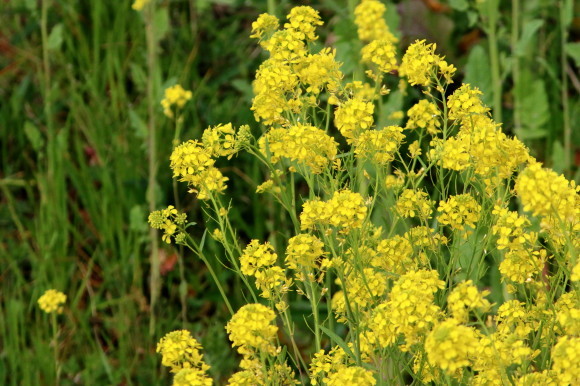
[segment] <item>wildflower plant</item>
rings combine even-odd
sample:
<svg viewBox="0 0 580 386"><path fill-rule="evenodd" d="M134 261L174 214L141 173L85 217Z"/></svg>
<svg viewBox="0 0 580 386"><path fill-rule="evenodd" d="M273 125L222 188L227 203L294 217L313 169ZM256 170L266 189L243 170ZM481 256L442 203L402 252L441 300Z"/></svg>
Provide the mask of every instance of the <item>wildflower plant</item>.
<svg viewBox="0 0 580 386"><path fill-rule="evenodd" d="M436 45L419 39L403 51L383 19L385 4L374 0L363 0L355 9L354 18L361 44L359 71L344 75L333 47L320 47L317 30L324 24L319 12L308 6L292 8L285 22L265 13L253 23L251 35L268 55L256 72L252 109L257 125L236 127L234 123L221 123L207 129L201 137L176 144L169 162L174 175L206 207L206 225L226 257L217 259L238 276L247 305L230 305L231 283L223 283L215 275L202 243L189 233L185 215L172 206L150 214L150 226L164 231L163 240L186 246L204 261L232 316L225 329L240 358L240 370L230 377L229 384L403 384L407 380L440 384L530 384L552 380L559 385L579 383L578 358L580 311L579 279L580 187L536 161L519 139L507 136L481 99L481 91L465 83L450 91L456 69L437 53ZM227 182L236 177L220 167L242 151L257 159L263 166L264 180L254 182L253 191L276 204L283 229L244 240L235 223L236 197L228 198ZM158 349L173 370L187 371L175 376L175 384L206 380L198 346L187 336L180 340L163 339ZM405 126L384 125L380 117L385 115L388 84L403 83L422 91L423 97L410 103ZM291 311L306 304L308 309L304 322ZM174 100L179 107L187 94Z"/></svg>

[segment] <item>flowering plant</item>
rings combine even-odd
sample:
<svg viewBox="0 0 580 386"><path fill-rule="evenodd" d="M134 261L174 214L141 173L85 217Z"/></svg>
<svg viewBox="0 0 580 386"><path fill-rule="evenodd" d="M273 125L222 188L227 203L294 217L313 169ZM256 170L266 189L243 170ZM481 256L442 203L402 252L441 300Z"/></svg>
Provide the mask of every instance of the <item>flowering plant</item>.
<svg viewBox="0 0 580 386"><path fill-rule="evenodd" d="M150 225L164 231L164 240L189 247L205 261L233 317L225 328L242 361L228 384L293 384L301 382L330 385L423 382L481 384L572 384L580 382L580 261L580 188L535 160L520 141L505 134L480 99L481 92L468 84L452 87L455 68L436 52L436 46L422 40L412 43L398 61L397 40L384 21L385 6L377 0L363 0L354 11L361 43L361 65L367 66L366 78L346 82L333 48L315 49L316 28L323 24L319 13L309 6L293 7L283 25L274 15L263 14L252 24L252 35L269 55L256 72L252 110L263 131L245 126L235 129L231 123L207 129L200 140L190 140L175 147L171 159L172 173L206 204L214 239L221 243L230 268L240 276L248 302L235 313L200 244L187 233L187 217L172 206L150 214ZM290 238L242 242L224 199L228 179L216 165L217 158L234 156L243 150L262 162L268 177L256 187L256 193L267 195L280 205ZM425 97L408 109L405 126L375 124L390 91L387 86L398 74L403 91L407 84L419 88ZM207 381L198 343L189 338L171 344L172 360L165 357L170 340L160 343L160 350L180 381L189 377ZM296 324L289 311L298 296L310 303L312 342L306 354L295 341ZM502 293L493 294L487 288L493 280L501 281ZM523 210L513 211L516 202Z"/></svg>

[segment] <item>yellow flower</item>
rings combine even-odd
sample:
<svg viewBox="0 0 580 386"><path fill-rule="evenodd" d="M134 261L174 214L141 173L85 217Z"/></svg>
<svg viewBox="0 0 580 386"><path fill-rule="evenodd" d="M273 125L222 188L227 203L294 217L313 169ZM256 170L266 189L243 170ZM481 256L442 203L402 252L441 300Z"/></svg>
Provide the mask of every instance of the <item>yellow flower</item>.
<svg viewBox="0 0 580 386"><path fill-rule="evenodd" d="M406 125L405 129L415 129L417 128L426 129L429 134L436 135L440 132L441 121L440 120L441 113L437 106L427 100L420 100L419 102L409 109L408 114L409 119Z"/></svg>
<svg viewBox="0 0 580 386"><path fill-rule="evenodd" d="M302 212L300 216L301 226L302 230L314 228L317 224L324 225L329 225L339 228L341 233L348 233L351 229L361 228L363 221L366 217L367 209L362 196L358 193L354 193L347 189L341 191L335 192L332 198L325 202L318 199L310 200L304 203Z"/></svg>
<svg viewBox="0 0 580 386"><path fill-rule="evenodd" d="M161 103L164 110L164 114L169 117L173 119L174 114L171 107L175 106L180 109L184 107L185 103L191 99L193 95L191 91L186 90L180 85L176 85L171 87L170 87L165 90L165 96Z"/></svg>
<svg viewBox="0 0 580 386"><path fill-rule="evenodd" d="M203 362L203 356L200 352L202 346L196 339L192 337L190 332L186 330L178 330L166 334L159 342L157 346L156 352L162 354L162 363L164 366L171 367L171 372L177 372L183 369L195 369L204 374L210 367Z"/></svg>
<svg viewBox="0 0 580 386"><path fill-rule="evenodd" d="M315 268L319 265L320 261L326 254L324 250L324 244L320 239L315 236L307 234L299 234L289 239L285 259L287 267L294 270L310 269Z"/></svg>
<svg viewBox="0 0 580 386"><path fill-rule="evenodd" d="M252 35L249 36L252 38L256 38L261 40L265 37L271 36L279 27L279 21L277 17L266 13L259 15L258 19L252 23Z"/></svg>
<svg viewBox="0 0 580 386"><path fill-rule="evenodd" d="M257 240L252 240L249 245L245 248L240 260L242 273L246 275L253 276L259 269L273 265L277 260L277 255L269 241L262 244Z"/></svg>
<svg viewBox="0 0 580 386"><path fill-rule="evenodd" d="M580 337L563 336L559 338L556 344L552 349L552 359L553 363L552 368L556 373L559 384L576 385L580 383Z"/></svg>
<svg viewBox="0 0 580 386"><path fill-rule="evenodd" d="M434 327L427 337L425 343L425 349L427 353L429 362L433 365L439 367L450 375L453 375L457 370L470 365L472 356L476 354L479 348L479 343L476 331L472 328L465 326L459 325L457 321L453 319L449 319Z"/></svg>
<svg viewBox="0 0 580 386"><path fill-rule="evenodd" d="M359 136L361 132L369 129L372 127L374 120L373 116L374 110L374 104L359 97L353 97L342 104L335 110L335 125L350 145Z"/></svg>
<svg viewBox="0 0 580 386"><path fill-rule="evenodd" d="M400 145L405 137L402 133L403 129L398 126L389 126L379 130L370 130L362 132L354 141L355 147L355 154L357 158L364 159L368 159L380 165L384 165L394 160L394 155L398 150Z"/></svg>
<svg viewBox="0 0 580 386"><path fill-rule="evenodd" d="M413 218L416 216L424 220L431 217L433 202L428 198L428 194L420 190L405 189L401 194L397 200L395 207L400 216Z"/></svg>
<svg viewBox="0 0 580 386"><path fill-rule="evenodd" d="M173 386L211 386L213 383L213 379L209 378L205 371L200 369L194 368L181 369L183 370L178 371L174 378L173 382Z"/></svg>
<svg viewBox="0 0 580 386"><path fill-rule="evenodd" d="M298 39L301 40L313 41L318 38L315 33L316 26L324 25L319 16L319 12L308 6L296 6L298 7L293 7L287 17L289 22L284 25L285 28Z"/></svg>
<svg viewBox="0 0 580 386"><path fill-rule="evenodd" d="M180 213L177 209L170 205L165 209L151 212L148 219L150 226L155 229L160 229L164 231L163 240L164 241L169 244L171 243L171 237L175 237L177 242L177 238L181 233L175 236L178 226L182 226L185 224L187 217L185 213Z"/></svg>
<svg viewBox="0 0 580 386"><path fill-rule="evenodd" d="M340 85L343 75L340 69L340 63L335 60L336 50L329 48L323 48L320 52L305 57L301 59L293 66L293 70L308 93L319 94L325 86L332 93L337 91Z"/></svg>
<svg viewBox="0 0 580 386"><path fill-rule="evenodd" d="M351 367L344 367L335 372L330 374L326 380L326 385L331 386L358 385L356 386L371 386L376 385L376 381L371 371L367 370L362 367L353 366Z"/></svg>
<svg viewBox="0 0 580 386"><path fill-rule="evenodd" d="M484 106L479 97L483 93L477 88L473 88L468 84L464 84L459 88L450 96L449 96L447 104L449 109L449 119L456 120L462 120L468 118L473 115L485 114L490 110Z"/></svg>
<svg viewBox="0 0 580 386"><path fill-rule="evenodd" d="M135 0L133 4L132 5L132 9L137 11L141 11L151 0Z"/></svg>
<svg viewBox="0 0 580 386"><path fill-rule="evenodd" d="M462 194L460 195L450 196L446 202L440 202L438 209L440 213L437 220L444 225L449 225L452 229L461 231L465 230L465 226L475 228L475 224L479 219L479 215L482 207L477 202L470 194Z"/></svg>
<svg viewBox="0 0 580 386"><path fill-rule="evenodd" d="M435 67L441 59L438 55L435 54L436 45L434 43L430 44L425 44L425 40L418 40L409 46L402 60L399 70L399 75L407 77L410 84L426 86L430 85L431 79L435 72Z"/></svg>
<svg viewBox="0 0 580 386"><path fill-rule="evenodd" d="M263 305L259 304L247 304L239 309L226 325L226 330L232 343L232 347L238 347L238 352L244 355L253 353L257 351L261 351L265 353L273 354L275 350L273 343L275 339L278 329L273 323L276 317L274 311Z"/></svg>
<svg viewBox="0 0 580 386"><path fill-rule="evenodd" d="M235 137L235 131L233 128L231 123L224 125L218 125L214 127L210 127L203 132L202 141L205 148L210 150L213 156L217 157L222 156L228 157L228 160L240 149Z"/></svg>
<svg viewBox="0 0 580 386"><path fill-rule="evenodd" d="M260 149L263 154L268 154L268 151L272 154L271 161L276 162L282 157L304 164L309 167L312 173L319 174L325 170L336 157L338 145L335 140L324 131L313 126L297 124L292 126L288 129L278 128L271 129L267 134L260 139L259 143Z"/></svg>
<svg viewBox="0 0 580 386"><path fill-rule="evenodd" d="M381 39L385 39L394 43L398 41L398 40L390 31L383 16L386 11L386 7L381 1L375 0L362 0L360 4L356 7L354 12L355 16L355 23L358 28L358 36L361 41L371 41Z"/></svg>
<svg viewBox="0 0 580 386"><path fill-rule="evenodd" d="M374 40L362 48L361 54L362 58L362 62L374 65L380 72L387 73L397 69L396 50L392 41L384 39L380 40Z"/></svg>
<svg viewBox="0 0 580 386"><path fill-rule="evenodd" d="M491 293L488 291L479 292L477 288L470 279L455 286L447 298L448 306L454 319L461 323L467 323L468 319L469 311L478 309L484 312L490 308L491 304L485 297Z"/></svg>
<svg viewBox="0 0 580 386"><path fill-rule="evenodd" d="M63 293L59 291L52 289L48 289L38 300L38 304L41 310L47 313L53 313L55 312L59 314L63 312L63 304L67 301L67 296Z"/></svg>

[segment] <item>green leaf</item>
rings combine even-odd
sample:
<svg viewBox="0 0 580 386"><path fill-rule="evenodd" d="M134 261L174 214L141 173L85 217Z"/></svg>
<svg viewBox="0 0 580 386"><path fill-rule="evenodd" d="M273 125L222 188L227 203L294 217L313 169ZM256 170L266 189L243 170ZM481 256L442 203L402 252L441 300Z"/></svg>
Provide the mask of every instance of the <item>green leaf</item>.
<svg viewBox="0 0 580 386"><path fill-rule="evenodd" d="M42 148L44 144L44 140L41 133L36 126L29 121L24 122L24 131L34 150L37 152Z"/></svg>
<svg viewBox="0 0 580 386"><path fill-rule="evenodd" d="M47 49L50 51L56 50L60 50L63 40L63 25L60 23L53 27L48 37L47 44Z"/></svg>
<svg viewBox="0 0 580 386"><path fill-rule="evenodd" d="M458 11L462 12L466 11L469 7L469 3L465 0L449 0L449 6L454 9Z"/></svg>
<svg viewBox="0 0 580 386"><path fill-rule="evenodd" d="M158 41L162 40L165 36L169 30L170 23L168 9L167 7L159 7L155 9L153 20L155 31L155 35Z"/></svg>
<svg viewBox="0 0 580 386"><path fill-rule="evenodd" d="M569 28L574 18L574 5L572 0L564 0L563 4L560 4L561 7L563 7L562 11L562 23L565 29Z"/></svg>
<svg viewBox="0 0 580 386"><path fill-rule="evenodd" d="M402 119L392 119L388 117L395 112L401 111L403 106L403 96L399 89L391 92L388 96L387 102L383 104L380 112L380 116L378 117L377 126L382 127L392 125L399 125Z"/></svg>
<svg viewBox="0 0 580 386"><path fill-rule="evenodd" d="M543 26L545 20L536 19L528 22L523 26L523 30L519 40L516 45L514 52L516 56L524 56L527 48L530 44L533 38L536 34L539 29Z"/></svg>
<svg viewBox="0 0 580 386"><path fill-rule="evenodd" d="M574 60L577 67L580 67L580 42L570 42L565 44L565 51L567 54L569 56Z"/></svg>
<svg viewBox="0 0 580 386"><path fill-rule="evenodd" d="M522 124L528 133L521 133L523 139L539 138L545 136L543 128L550 118L549 103L544 82L542 79L536 79L531 81L527 81L522 77L522 83L519 87L520 90L516 96L519 100L520 113L522 118Z"/></svg>
<svg viewBox="0 0 580 386"><path fill-rule="evenodd" d="M552 153L552 168L555 172L559 173L563 173L563 171L567 169L569 165L566 164L566 157L565 150L560 140L555 140L553 144Z"/></svg>
<svg viewBox="0 0 580 386"><path fill-rule="evenodd" d="M492 82L490 70L490 63L487 52L481 45L478 45L473 47L469 55L465 69L465 74L464 83L468 83L472 86L477 87L483 92L482 98L483 104L490 105L492 102Z"/></svg>
<svg viewBox="0 0 580 386"><path fill-rule="evenodd" d="M338 336L335 332L321 325L318 327L328 336L352 358L356 358L356 357L350 348L342 338Z"/></svg>

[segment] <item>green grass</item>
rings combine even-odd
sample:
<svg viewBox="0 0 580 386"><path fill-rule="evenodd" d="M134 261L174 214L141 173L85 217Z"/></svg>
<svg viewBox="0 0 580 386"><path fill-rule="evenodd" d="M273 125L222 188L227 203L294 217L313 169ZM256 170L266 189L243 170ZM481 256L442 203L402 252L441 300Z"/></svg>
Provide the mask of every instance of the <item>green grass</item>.
<svg viewBox="0 0 580 386"><path fill-rule="evenodd" d="M251 22L270 6L281 17L293 2L235 1L161 1L155 19L157 65L150 72L147 66L147 45L143 15L130 9L130 1L43 1L16 0L2 4L0 38L0 262L0 384L50 384L55 380L50 319L37 308L36 301L45 290L53 287L69 295L66 310L59 318L59 353L63 384L132 384L169 383L168 376L154 350L157 340L171 329L188 328L201 340L211 374L222 382L236 366L223 326L228 314L202 263L189 255L184 256L187 285L187 322L181 317L180 278L177 264L161 278L161 296L155 309L150 310L150 255L152 242L146 220L149 210L148 122L147 87L151 87L155 122L155 206L161 207L174 201L168 159L172 146L173 124L164 118L159 104L165 87L178 83L195 93L184 112L182 139L199 138L204 127L220 123L249 124L259 133L250 110L252 76L262 56L254 41L248 38ZM464 1L449 1L454 8L449 14L430 13L424 28L443 23L452 31L447 40L438 43L447 54L462 64L461 73L494 99L487 102L502 114L506 131L520 136L550 166L580 181L574 155L580 141L578 77L579 50L571 0L562 1L562 11L544 2L513 2L489 11L463 6ZM240 156L229 165L230 189L245 207L232 214L243 231L242 238L263 237L279 228L275 205L247 192L264 179L264 172L250 157ZM347 73L355 72L357 51L350 48L357 35L344 6L355 2L326 0L313 3L331 18L323 37L338 40L337 47ZM181 206L193 221L204 223L199 203L180 186ZM475 28L483 31L467 52L462 52L457 41ZM392 3L389 12L391 24L400 19L406 41L419 36L405 30L407 13L397 14ZM237 284L230 272L214 262L218 275L233 293ZM495 36L489 32L490 12L498 19ZM386 114L411 102L403 100L385 107ZM175 254L173 249L160 245L161 256ZM219 252L215 245L208 240L209 257ZM154 330L150 331L151 314L157 315ZM402 11L412 2L400 1ZM200 238L204 228L200 225L195 231ZM235 305L244 302L234 296Z"/></svg>

